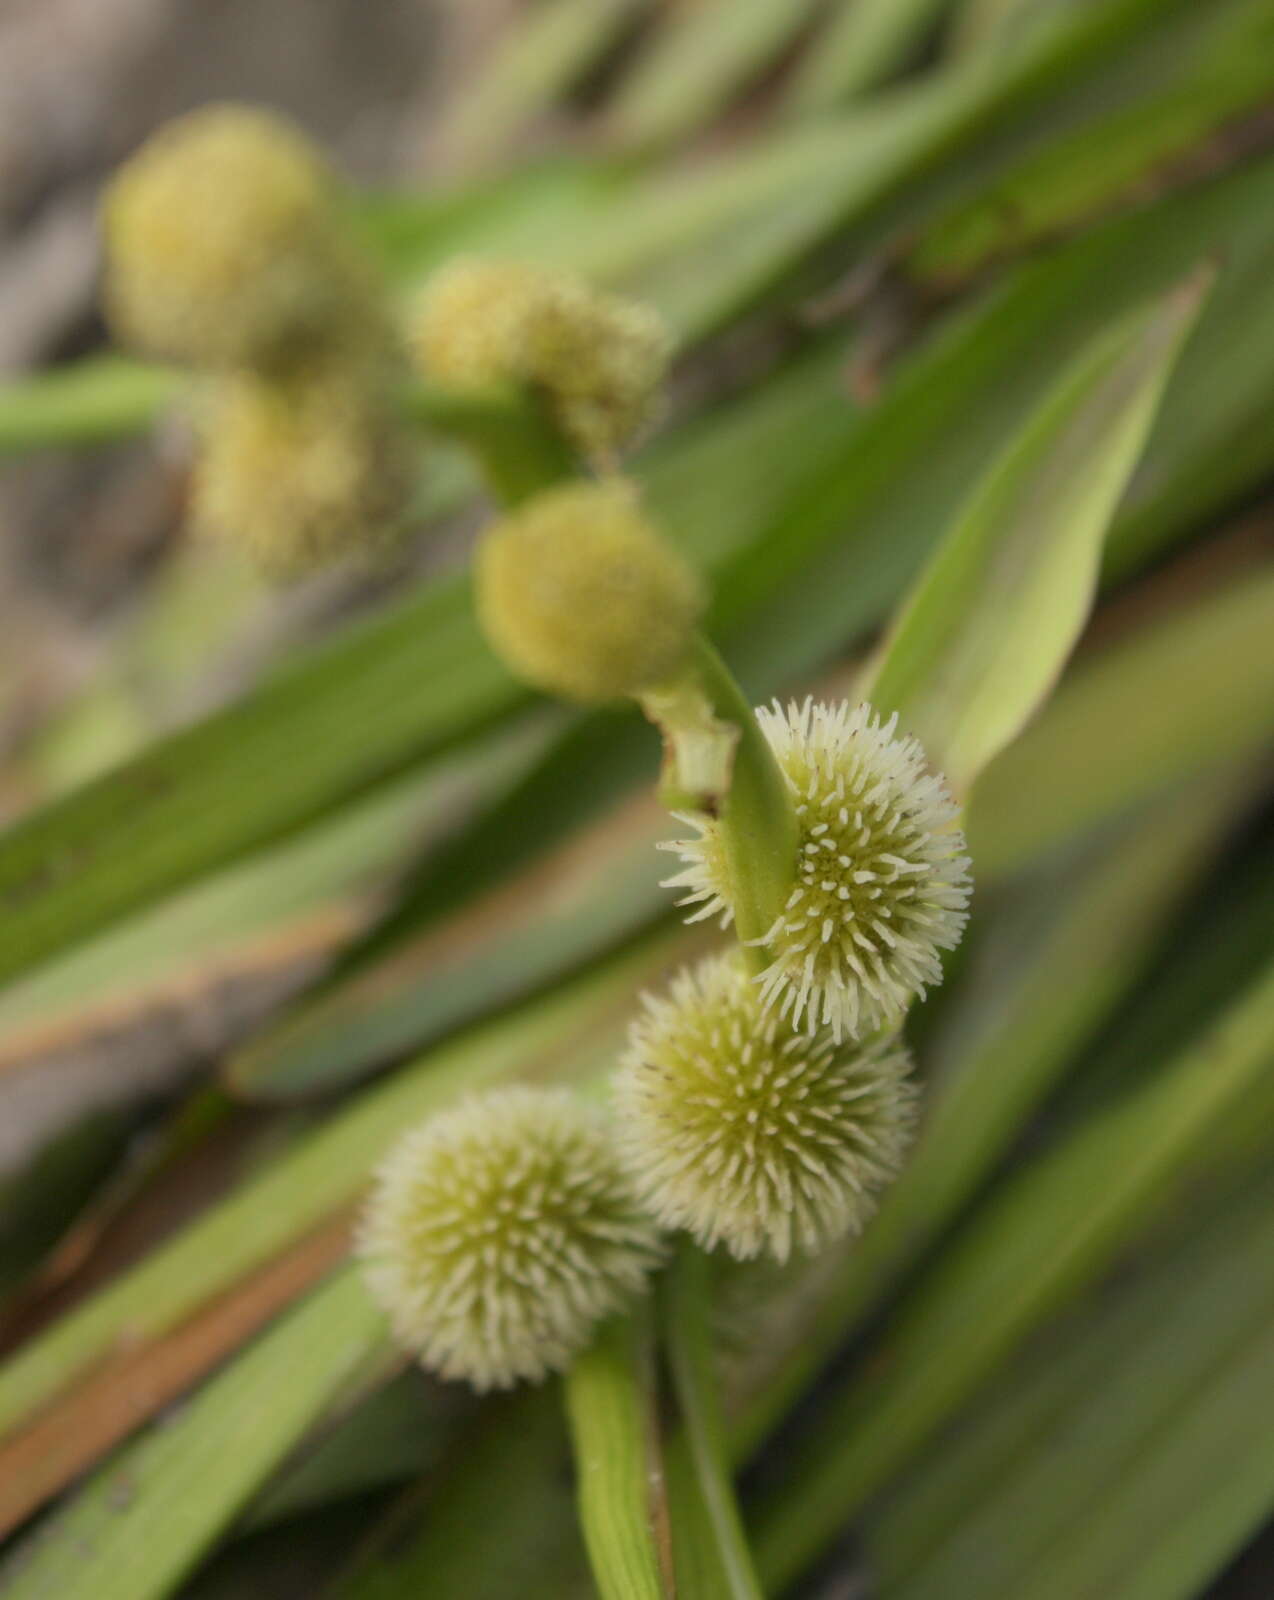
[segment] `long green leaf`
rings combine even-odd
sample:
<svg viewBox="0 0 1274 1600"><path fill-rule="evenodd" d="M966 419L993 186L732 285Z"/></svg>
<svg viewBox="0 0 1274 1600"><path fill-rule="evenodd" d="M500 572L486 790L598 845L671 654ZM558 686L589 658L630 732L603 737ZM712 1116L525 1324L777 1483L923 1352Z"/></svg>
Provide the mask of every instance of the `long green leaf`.
<svg viewBox="0 0 1274 1600"><path fill-rule="evenodd" d="M1269 707L1274 703L1274 655L1268 643L1274 620L1274 565L1265 562L1183 608L1168 626L1138 630L1077 667L1054 696L1048 716L1037 721L986 770L970 809L968 833L974 861L993 862L996 873L1011 873L1038 853L1057 848L1099 820L1117 816L1188 772L1206 770L1213 762L1259 751L1270 743ZM1082 747L1087 752L1083 772L1073 768L1069 752ZM1033 796L1028 815L1019 800L1025 792Z"/></svg>
<svg viewBox="0 0 1274 1600"><path fill-rule="evenodd" d="M556 1392L548 1388L483 1402L476 1424L455 1442L456 1455L406 1489L330 1589L323 1600L416 1600L425 1593L468 1600L500 1600L512 1593L538 1600L567 1594L576 1569L583 1566L570 1501L566 1440ZM539 1584L545 1566L552 1576L546 1592Z"/></svg>
<svg viewBox="0 0 1274 1600"><path fill-rule="evenodd" d="M482 167L504 153L519 131L538 114L548 111L643 8L646 0L548 0L505 28L490 59L474 74L456 85L449 111L445 113L435 136L450 167L464 171Z"/></svg>
<svg viewBox="0 0 1274 1600"><path fill-rule="evenodd" d="M992 757L1009 743L1049 693L1087 617L1096 587L1101 548L1109 523L1143 447L1173 364L1199 309L1203 286L1196 281L1103 335L1080 356L988 475L924 571L889 635L866 691L883 712L896 711L962 793Z"/></svg>
<svg viewBox="0 0 1274 1600"><path fill-rule="evenodd" d="M792 109L804 114L827 110L884 80L898 68L950 6L953 0L841 0L826 28L810 50L791 88Z"/></svg>
<svg viewBox="0 0 1274 1600"><path fill-rule="evenodd" d="M608 112L609 133L619 148L643 151L669 144L706 124L777 57L814 8L811 0L700 0L696 5L671 10L613 99Z"/></svg>
<svg viewBox="0 0 1274 1600"><path fill-rule="evenodd" d="M269 1472L286 1455L319 1408L339 1394L384 1348L383 1324L355 1269L339 1273L197 1395L179 1416L159 1424L121 1452L56 1516L15 1552L4 1589L17 1600L61 1600L73 1594L92 1594L98 1600L157 1600L172 1593Z"/></svg>
<svg viewBox="0 0 1274 1600"><path fill-rule="evenodd" d="M1146 182L1171 183L1178 170L1185 177L1202 144L1237 118L1265 103L1274 80L1270 46L1274 22L1263 0L1217 0L1205 7L1178 8L1133 48L1113 60L1082 113L1062 128L1044 123L1015 142L1012 161L987 183L941 207L923 224L907 250L904 269L908 277L929 288L949 289L986 267L1065 234L1112 206L1138 204Z"/></svg>
<svg viewBox="0 0 1274 1600"><path fill-rule="evenodd" d="M29 1344L0 1370L0 1429L12 1428L127 1338L146 1338L161 1335L359 1195L377 1158L399 1129L465 1090L505 1075L566 1074L593 1066L608 1027L616 1028L635 988L664 958L660 943L645 946L523 1009L487 1023L404 1071L333 1118L292 1153L248 1183L134 1268Z"/></svg>
<svg viewBox="0 0 1274 1600"><path fill-rule="evenodd" d="M281 673L246 701L154 746L122 769L88 785L12 830L0 846L0 977L8 976L217 864L271 841L326 808L474 735L523 703L526 695L481 645L460 587L448 583L403 604L389 617L355 629L309 659Z"/></svg>
<svg viewBox="0 0 1274 1600"><path fill-rule="evenodd" d="M1274 1500L1274 1459L1261 1421L1274 1397L1274 1214L1269 1176L1262 1171L1216 1201L1205 1195L1200 1214L1177 1219L1169 1240L1152 1243L1147 1260L1093 1308L1057 1326L976 1410L945 1452L919 1466L870 1522L869 1538L885 1595L913 1600L936 1595L983 1600L1024 1592L1063 1596L1134 1593L1159 1600L1196 1595L1263 1508L1259 1494ZM1235 1494L1251 1467L1253 1491Z"/></svg>
<svg viewBox="0 0 1274 1600"><path fill-rule="evenodd" d="M1221 1019L1150 1079L1097 1110L1071 1139L1022 1173L969 1228L903 1309L889 1336L889 1367L826 1407L813 1442L792 1456L789 1487L774 1498L758 1529L758 1554L764 1578L776 1588L794 1579L844 1523L908 1461L939 1425L1041 1321L1100 1273L1229 1117L1235 1116L1274 1067L1274 970L1268 967Z"/></svg>

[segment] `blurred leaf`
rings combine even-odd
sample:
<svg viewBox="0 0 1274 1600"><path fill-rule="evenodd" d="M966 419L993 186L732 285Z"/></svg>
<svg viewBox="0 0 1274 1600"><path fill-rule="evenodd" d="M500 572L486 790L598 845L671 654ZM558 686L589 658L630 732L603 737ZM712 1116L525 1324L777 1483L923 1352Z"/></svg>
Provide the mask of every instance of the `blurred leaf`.
<svg viewBox="0 0 1274 1600"><path fill-rule="evenodd" d="M438 1467L455 1440L459 1425L475 1407L474 1397L461 1387L437 1384L413 1365L351 1405L345 1394L314 1421L296 1449L253 1499L241 1523L245 1530L261 1529L347 1498L355 1498Z"/></svg>
<svg viewBox="0 0 1274 1600"><path fill-rule="evenodd" d="M129 437L147 427L161 407L169 403L181 382L172 372L111 356L71 364L0 386L0 454L61 445L79 446Z"/></svg>
<svg viewBox="0 0 1274 1600"><path fill-rule="evenodd" d="M1057 236L1114 203L1144 203L1147 184L1169 185L1189 175L1191 163L1220 162L1225 148L1208 150L1207 139L1242 113L1263 106L1274 83L1274 22L1263 0L1216 0L1206 7L1179 8L1164 29L1152 31L1141 48L1131 51L1077 120L1063 130L1049 127L1018 143L1013 161L991 181L929 218L905 256L904 271L924 285L942 288L966 280L990 263Z"/></svg>
<svg viewBox="0 0 1274 1600"><path fill-rule="evenodd" d="M63 1132L43 1146L31 1160L0 1176L0 1301L53 1246L113 1170L124 1153L132 1131L127 1117L117 1110L96 1110L74 1120Z"/></svg>
<svg viewBox="0 0 1274 1600"><path fill-rule="evenodd" d="M1162 625L1136 631L1079 664L1055 694L1048 715L1033 725L987 769L970 810L968 832L973 859L1004 874L1160 791L1177 777L1270 745L1270 709L1274 702L1274 654L1268 646L1274 621L1274 564L1266 563L1186 605ZM1086 751L1082 770L1073 763L1074 751ZM1024 792L1033 796L1029 811L1020 804Z"/></svg>
<svg viewBox="0 0 1274 1600"><path fill-rule="evenodd" d="M11 975L228 859L268 842L331 805L465 740L524 703L526 696L481 644L460 584L436 585L373 623L352 629L314 655L277 673L246 700L150 747L123 768L95 781L9 831L0 848L0 976Z"/></svg>
<svg viewBox="0 0 1274 1600"><path fill-rule="evenodd" d="M1046 1318L1100 1275L1157 1205L1161 1206L1224 1120L1245 1108L1274 1065L1274 968L1267 968L1238 1001L1152 1076L1093 1112L1077 1132L999 1189L904 1304L885 1334L889 1365L865 1376L824 1406L814 1438L789 1455L789 1489L775 1496L759 1525L758 1549L763 1575L776 1589L793 1580L864 1501L881 1488L1014 1348Z"/></svg>
<svg viewBox="0 0 1274 1600"><path fill-rule="evenodd" d="M406 1490L330 1590L324 1590L324 1600L417 1600L425 1594L468 1600L505 1600L513 1592L527 1600L564 1600L571 1592L571 1579L584 1564L572 1513L565 1433L557 1387L550 1385L484 1401L479 1418L458 1445L455 1457Z"/></svg>
<svg viewBox="0 0 1274 1600"><path fill-rule="evenodd" d="M744 1449L752 1449L868 1311L921 1257L995 1169L1038 1107L1150 965L1251 785L1228 774L1173 793L1077 853L1027 877L981 911L966 966L921 1058L927 1081L923 1123L909 1162L856 1247L828 1271L817 1271L818 1287L799 1316L786 1318L764 1354L765 1378L748 1392L734 1433ZM1179 1022L1179 1038L1208 1010L1190 984L1176 990L1196 1008Z"/></svg>
<svg viewBox="0 0 1274 1600"><path fill-rule="evenodd" d="M233 1290L249 1291L274 1260L310 1237L317 1244L310 1272L328 1260L324 1231L359 1194L378 1155L400 1129L462 1091L507 1075L562 1077L590 1069L617 1042L612 1036L636 986L663 968L664 945L651 942L526 1008L489 1022L358 1099L261 1175L246 1182L173 1239L25 1346L0 1371L0 1427L10 1434L0 1452L0 1463L15 1470L0 1477L16 1509L23 1510L63 1485L65 1474L143 1419L196 1375L189 1366L224 1353L216 1339L240 1341L250 1329L239 1322L275 1310L273 1300L255 1313L251 1300L224 1332L216 1317L221 1296L233 1306ZM186 1339L177 1371L148 1359L149 1347L178 1328ZM86 1430L76 1405L97 1394L93 1431ZM200 1314L206 1319L208 1347L199 1344ZM129 1384L121 1384L116 1366L127 1365ZM92 1374L81 1391L72 1386L86 1373ZM304 1286L285 1277L292 1296ZM17 1476L17 1462L33 1464Z"/></svg>
<svg viewBox="0 0 1274 1600"><path fill-rule="evenodd" d="M793 84L790 97L792 110L805 114L827 110L888 78L903 64L946 11L953 0L840 0L831 18L810 49Z"/></svg>
<svg viewBox="0 0 1274 1600"><path fill-rule="evenodd" d="M551 107L593 63L631 20L646 8L647 0L548 0L509 23L496 42L493 54L477 72L454 86L451 112L444 115L435 136L450 166L463 171L481 167L503 152L527 122Z"/></svg>
<svg viewBox="0 0 1274 1600"><path fill-rule="evenodd" d="M563 1381L575 1459L580 1522L600 1600L660 1600L674 1593L664 1541L668 1535L660 1512L664 1482L659 1457L654 1357L645 1318L618 1318L606 1323L590 1347L573 1364Z"/></svg>
<svg viewBox="0 0 1274 1600"><path fill-rule="evenodd" d="M1087 618L1097 581L1100 551L1107 527L1144 444L1173 363L1199 309L1205 284L1196 280L1102 335L1074 363L990 471L933 555L889 634L865 691L884 714L896 710L960 793L966 790L991 758L1009 743L1046 697Z"/></svg>
<svg viewBox="0 0 1274 1600"><path fill-rule="evenodd" d="M127 1448L13 1554L5 1588L16 1600L92 1593L96 1600L158 1600L172 1591L242 1507L263 1476L284 1457L319 1408L343 1390L383 1350L383 1326L356 1270L350 1268L336 1275L201 1392L179 1415L165 1420Z"/></svg>
<svg viewBox="0 0 1274 1600"><path fill-rule="evenodd" d="M708 123L773 62L816 8L813 0L698 0L698 4L668 9L645 50L626 77L608 109L609 132L619 148L646 151L681 139Z"/></svg>
<svg viewBox="0 0 1274 1600"><path fill-rule="evenodd" d="M1136 1595L1139 1600L1184 1600L1199 1593L1274 1502L1274 1457L1263 1421L1274 1401L1274 1199L1268 1175L1260 1172L1219 1203L1207 1196L1134 1268L1131 1283L1115 1283L1096 1307L1063 1323L1011 1370L942 1451L920 1466L869 1520L869 1540L884 1596L992 1600L999 1595Z"/></svg>

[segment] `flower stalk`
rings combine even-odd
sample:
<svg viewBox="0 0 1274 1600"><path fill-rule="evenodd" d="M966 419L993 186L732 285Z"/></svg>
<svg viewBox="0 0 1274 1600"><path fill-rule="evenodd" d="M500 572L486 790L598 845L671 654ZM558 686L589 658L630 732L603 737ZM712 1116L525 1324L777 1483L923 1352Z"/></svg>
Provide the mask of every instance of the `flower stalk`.
<svg viewBox="0 0 1274 1600"><path fill-rule="evenodd" d="M493 384L481 389L453 389L419 377L403 385L400 402L408 418L467 447L473 454L494 497L507 509L519 506L538 493L580 475L580 459L536 392L511 384Z"/></svg>
<svg viewBox="0 0 1274 1600"><path fill-rule="evenodd" d="M701 813L717 822L723 869L730 886L737 933L756 972L767 964L760 941L781 913L794 879L799 828L788 786L746 697L715 648L700 634L694 642L686 665L672 682L640 697L644 712L662 728L666 751L662 796L670 810Z"/></svg>

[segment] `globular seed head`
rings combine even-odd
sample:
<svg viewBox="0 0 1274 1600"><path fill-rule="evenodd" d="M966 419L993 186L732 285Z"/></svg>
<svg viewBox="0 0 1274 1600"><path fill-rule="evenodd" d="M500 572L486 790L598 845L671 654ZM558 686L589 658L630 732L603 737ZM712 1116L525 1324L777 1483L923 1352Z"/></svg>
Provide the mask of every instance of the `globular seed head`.
<svg viewBox="0 0 1274 1600"><path fill-rule="evenodd" d="M693 572L643 515L631 491L619 482L576 484L544 493L491 527L479 548L476 569L479 613L492 645L518 675L547 691L586 703L601 703L636 693L674 673L687 653L702 606L701 588Z"/></svg>
<svg viewBox="0 0 1274 1600"><path fill-rule="evenodd" d="M671 340L662 319L650 307L602 292L569 273L516 262L461 259L440 272L425 291L414 324L414 344L420 364L428 377L459 389L508 382L533 385L543 393L564 433L585 456L608 460L650 421L656 408L671 352Z"/></svg>
<svg viewBox="0 0 1274 1600"><path fill-rule="evenodd" d="M957 809L942 780L928 771L923 750L913 737L897 735L895 716L884 723L869 705L817 705L810 700L758 711L758 719L789 785L800 830L794 881L785 906L761 940L771 961L758 981L763 1002L800 1027L829 1026L834 1038L853 1037L896 1023L910 1002L942 979L940 952L958 945L966 923L972 881ZM680 903L696 907L690 920L717 915L727 924L733 913L716 822L693 816L699 837L674 842L685 867L666 884L686 891Z"/></svg>
<svg viewBox="0 0 1274 1600"><path fill-rule="evenodd" d="M501 1388L563 1370L589 1341L598 1323L640 1295L661 1256L658 1229L638 1208L602 1115L564 1091L513 1087L479 1093L406 1134L383 1161L365 1211L359 1243L370 1288L386 1312L397 1339L428 1368L446 1378L463 1379L479 1390Z"/></svg>
<svg viewBox="0 0 1274 1600"><path fill-rule="evenodd" d="M412 449L393 408L389 388L379 374L337 363L330 368L308 368L296 378L274 381L243 373L216 381L201 419L201 447L192 490L191 518L197 529L245 546L266 570L285 577L337 559L372 555L388 546L403 528L416 469Z"/></svg>
<svg viewBox="0 0 1274 1600"><path fill-rule="evenodd" d="M765 1254L784 1262L795 1248L809 1254L862 1227L875 1208L877 1191L898 1172L915 1117L909 1057L899 1040L884 1038L857 1045L838 1043L827 1028L806 1032L764 1005L738 951L708 959L677 977L667 998L646 996L615 1081L614 1096L623 1150L637 1186L661 1224L688 1230L706 1249L721 1244L739 1259Z"/></svg>
<svg viewBox="0 0 1274 1600"><path fill-rule="evenodd" d="M104 204L107 312L121 338L155 356L201 366L271 366L348 313L350 302L363 300L351 257L334 221L333 178L321 156L298 129L272 113L238 105L217 105L195 111L164 126L117 173Z"/></svg>

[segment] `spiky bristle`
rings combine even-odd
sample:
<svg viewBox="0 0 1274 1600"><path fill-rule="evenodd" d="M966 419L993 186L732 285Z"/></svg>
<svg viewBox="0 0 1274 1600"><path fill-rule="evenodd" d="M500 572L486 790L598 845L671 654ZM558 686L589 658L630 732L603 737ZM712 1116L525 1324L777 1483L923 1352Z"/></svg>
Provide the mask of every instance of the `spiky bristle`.
<svg viewBox="0 0 1274 1600"><path fill-rule="evenodd" d="M365 1212L359 1243L371 1289L387 1313L399 1341L442 1377L465 1379L478 1390L501 1388L562 1370L587 1343L597 1323L639 1294L660 1257L658 1228L639 1211L604 1118L566 1091L512 1087L480 1093L406 1134L384 1160Z"/></svg>
<svg viewBox="0 0 1274 1600"><path fill-rule="evenodd" d="M928 771L923 750L913 737L898 735L896 716L885 722L867 705L821 705L809 700L758 710L758 720L788 782L798 818L800 836L794 884L782 910L760 941L771 959L758 980L764 1002L800 1028L828 1027L837 1041L896 1024L909 1003L941 980L940 952L956 947L964 931L971 886L964 836L957 825L958 811L941 778ZM717 914L725 926L731 918L730 890L716 821L694 816L698 836L669 843L685 865L665 885L687 891L678 903L695 907L690 920Z"/></svg>
<svg viewBox="0 0 1274 1600"><path fill-rule="evenodd" d="M897 1039L880 1038L863 1045L839 1045L827 1028L803 1032L774 1010L766 1011L739 951L710 958L679 975L668 998L646 996L616 1078L615 1095L622 1150L640 1191L664 1226L686 1228L707 1249L723 1243L739 1259L766 1253L783 1262L795 1248L810 1253L861 1227L875 1208L875 1194L899 1169L915 1114L907 1051Z"/></svg>

